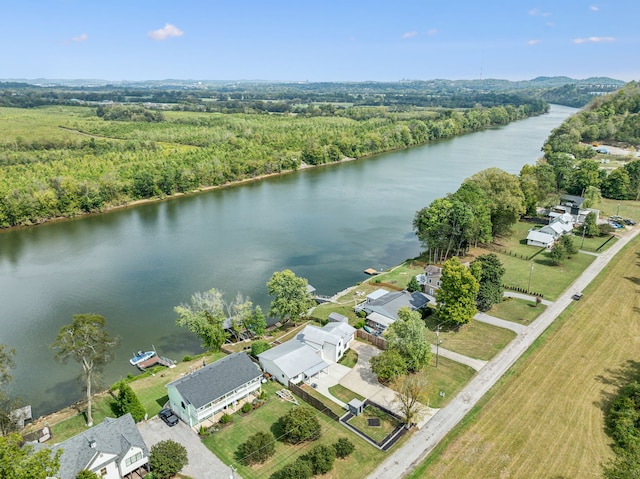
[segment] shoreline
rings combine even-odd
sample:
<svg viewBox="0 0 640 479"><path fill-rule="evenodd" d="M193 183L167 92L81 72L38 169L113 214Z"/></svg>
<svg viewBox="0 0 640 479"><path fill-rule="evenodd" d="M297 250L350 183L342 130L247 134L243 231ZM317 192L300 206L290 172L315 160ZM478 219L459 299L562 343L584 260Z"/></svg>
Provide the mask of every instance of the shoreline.
<svg viewBox="0 0 640 479"><path fill-rule="evenodd" d="M306 170L330 166L336 166L341 164L371 157L376 155L368 155L357 158L345 157L339 161L314 165L303 163L297 169L265 174L217 185L206 186L187 192L181 192L161 197L146 198L132 201L119 205L110 206L100 211L90 212L85 212L72 216L60 216L51 218L43 219L39 222L28 225L17 225L4 228L0 228L0 234L7 232L36 227L48 224L75 220L91 216L95 216L142 205L147 204L165 201L187 196L191 196L216 190L235 187L254 182L261 181L268 178L282 176ZM382 154L399 150L390 150L375 154Z"/></svg>

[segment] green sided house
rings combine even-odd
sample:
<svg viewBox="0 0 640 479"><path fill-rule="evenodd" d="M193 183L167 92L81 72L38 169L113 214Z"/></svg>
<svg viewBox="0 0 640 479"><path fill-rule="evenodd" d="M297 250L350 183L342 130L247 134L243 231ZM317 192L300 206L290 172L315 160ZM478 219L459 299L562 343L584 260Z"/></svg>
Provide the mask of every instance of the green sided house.
<svg viewBox="0 0 640 479"><path fill-rule="evenodd" d="M167 385L170 407L179 418L191 427L197 426L205 420L229 407L234 411L238 401L246 398L257 391L261 393L261 386L262 372L245 352L232 354L199 369Z"/></svg>

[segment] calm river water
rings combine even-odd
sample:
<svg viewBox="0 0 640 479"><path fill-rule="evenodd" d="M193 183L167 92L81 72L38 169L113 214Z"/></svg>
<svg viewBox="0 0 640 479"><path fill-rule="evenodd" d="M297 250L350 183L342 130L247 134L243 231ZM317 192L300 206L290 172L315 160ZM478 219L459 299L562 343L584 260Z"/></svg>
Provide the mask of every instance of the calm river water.
<svg viewBox="0 0 640 479"><path fill-rule="evenodd" d="M17 349L13 391L34 407L34 416L45 414L81 398L80 365L55 363L49 347L61 326L71 321L73 314L91 312L106 316L109 331L122 337L115 359L104 371L102 387L136 371L128 363L133 351L155 349L174 360L200 351L198 339L175 326L174 306L188 301L194 292L217 288L229 299L239 291L267 310L269 302L265 284L273 272L288 268L307 279L322 294L330 295L365 278L364 268L385 269L419 253L419 245L411 226L415 212L436 198L456 190L464 179L482 169L495 166L516 174L525 163L534 163L541 155L540 149L551 130L577 110L554 105L549 114L445 141L344 164L303 171L258 182L84 218L0 233L0 342Z"/></svg>

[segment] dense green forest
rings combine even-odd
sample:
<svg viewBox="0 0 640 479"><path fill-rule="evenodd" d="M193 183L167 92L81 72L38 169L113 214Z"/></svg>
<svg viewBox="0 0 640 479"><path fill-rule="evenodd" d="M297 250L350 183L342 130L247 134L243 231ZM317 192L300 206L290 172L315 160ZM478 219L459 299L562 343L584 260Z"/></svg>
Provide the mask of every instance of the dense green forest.
<svg viewBox="0 0 640 479"><path fill-rule="evenodd" d="M140 105L50 106L25 109L0 107L0 226L5 227L34 224L51 218L98 211L140 199L155 198L298 168L305 164L314 165L361 157L450 137L546 112L549 106L541 100L526 100L521 104L509 104L487 108L478 105L467 110L414 108L399 112L387 107L353 107L334 109L328 104L315 107L324 113L317 115L293 114L231 114L149 110Z"/></svg>
<svg viewBox="0 0 640 479"><path fill-rule="evenodd" d="M640 162L632 161L640 144L640 84L632 81L615 93L596 98L582 111L568 119L552 132L544 146L545 161L552 169L557 188L575 194L598 190L603 196L616 199L637 199L640 192ZM626 148L629 156L615 157L608 155L606 147L596 148L602 144ZM607 167L609 160L623 161L622 168Z"/></svg>

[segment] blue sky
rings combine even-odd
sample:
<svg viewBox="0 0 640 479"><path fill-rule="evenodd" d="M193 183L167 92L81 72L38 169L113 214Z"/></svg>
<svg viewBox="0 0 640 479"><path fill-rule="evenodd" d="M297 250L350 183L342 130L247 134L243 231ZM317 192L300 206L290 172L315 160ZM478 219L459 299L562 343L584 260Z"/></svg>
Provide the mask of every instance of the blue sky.
<svg viewBox="0 0 640 479"><path fill-rule="evenodd" d="M90 78L111 80L184 79L228 80L249 79L296 81L395 81L403 79L471 79L482 78L529 79L539 76L565 75L576 78L608 76L627 81L640 79L640 4L639 0L595 1L563 0L552 1L386 0L322 0L221 1L216 0L3 0L2 11L0 78Z"/></svg>

